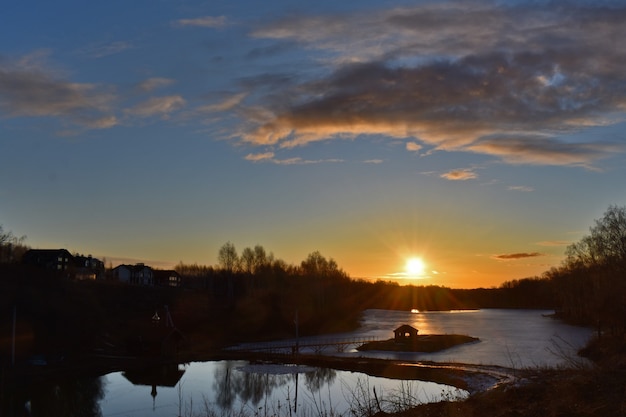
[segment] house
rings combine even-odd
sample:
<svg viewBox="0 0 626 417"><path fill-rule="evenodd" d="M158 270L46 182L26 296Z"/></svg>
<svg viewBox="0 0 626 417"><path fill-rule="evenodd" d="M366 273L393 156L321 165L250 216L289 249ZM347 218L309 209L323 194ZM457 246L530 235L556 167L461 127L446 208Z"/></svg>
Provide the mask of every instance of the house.
<svg viewBox="0 0 626 417"><path fill-rule="evenodd" d="M396 342L404 342L413 340L417 338L418 333L418 329L406 324L404 324L394 330L394 337Z"/></svg>
<svg viewBox="0 0 626 417"><path fill-rule="evenodd" d="M127 265L123 264L116 267L112 271L114 279L120 282L125 283L143 286L154 286L154 271L149 267L141 263L133 265Z"/></svg>
<svg viewBox="0 0 626 417"><path fill-rule="evenodd" d="M31 249L25 253L22 259L22 263L36 266L55 271L66 271L73 265L73 257L69 251L65 249Z"/></svg>
<svg viewBox="0 0 626 417"><path fill-rule="evenodd" d="M74 264L74 278L78 280L99 280L104 278L105 266L103 262L96 258L94 258L90 255L86 256L76 254L74 257L73 266Z"/></svg>
<svg viewBox="0 0 626 417"><path fill-rule="evenodd" d="M156 286L167 287L181 287L181 276L174 270L154 270L153 272L154 278L154 282Z"/></svg>
<svg viewBox="0 0 626 417"><path fill-rule="evenodd" d="M77 254L73 256L67 249L31 249L26 252L22 259L22 263L35 266L49 270L58 271L66 271L69 278L80 280L93 279L102 279L104 275L104 263L91 255L85 256Z"/></svg>

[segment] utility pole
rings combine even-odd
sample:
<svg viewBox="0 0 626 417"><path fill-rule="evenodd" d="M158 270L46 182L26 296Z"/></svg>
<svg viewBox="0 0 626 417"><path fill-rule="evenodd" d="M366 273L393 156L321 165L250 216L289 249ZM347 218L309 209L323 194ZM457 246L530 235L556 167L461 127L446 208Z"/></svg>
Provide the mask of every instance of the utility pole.
<svg viewBox="0 0 626 417"><path fill-rule="evenodd" d="M295 322L296 340L295 353L298 354L299 352L299 325L298 310L296 309L295 317L294 324Z"/></svg>
<svg viewBox="0 0 626 417"><path fill-rule="evenodd" d="M15 364L15 348L16 328L16 305L14 305L13 313L12 328L12 346L11 363L13 367Z"/></svg>

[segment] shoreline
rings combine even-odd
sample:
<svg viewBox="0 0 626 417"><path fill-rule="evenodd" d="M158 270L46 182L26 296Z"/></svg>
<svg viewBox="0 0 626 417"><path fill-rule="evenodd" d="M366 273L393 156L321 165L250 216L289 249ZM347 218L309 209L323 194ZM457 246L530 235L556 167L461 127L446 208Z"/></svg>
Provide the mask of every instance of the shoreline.
<svg viewBox="0 0 626 417"><path fill-rule="evenodd" d="M480 342L479 338L464 335L454 334L427 334L423 335L417 335L413 337L399 340L393 338L381 341L376 341L365 343L357 348L358 351L383 351L406 352L425 352L430 353L442 351L463 344Z"/></svg>
<svg viewBox="0 0 626 417"><path fill-rule="evenodd" d="M291 355L283 354L216 350L203 352L188 352L172 358L141 357L106 355L89 355L52 364L39 366L26 364L21 364L12 368L3 365L2 371L4 383L9 383L17 386L76 377L96 377L115 372L148 368L166 365L199 362L229 360L240 360L252 363L292 364L364 373L371 376L402 380L415 380L428 381L453 386L466 391L471 395L484 392L499 386L511 383L519 379L518 375L525 371L497 366L456 363L447 363L382 359L363 357L344 357L308 354Z"/></svg>

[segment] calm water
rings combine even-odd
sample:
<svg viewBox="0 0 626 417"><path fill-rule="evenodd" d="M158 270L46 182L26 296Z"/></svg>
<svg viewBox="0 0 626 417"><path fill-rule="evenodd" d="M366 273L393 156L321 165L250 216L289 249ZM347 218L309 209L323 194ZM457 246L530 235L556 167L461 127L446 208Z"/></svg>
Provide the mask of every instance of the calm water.
<svg viewBox="0 0 626 417"><path fill-rule="evenodd" d="M351 409L359 409L373 404L373 389L375 389L382 408L391 411L401 403L437 401L443 398L462 398L468 394L453 387L422 381L403 381L372 377L359 373L282 365L261 365L240 361L214 361L155 368L142 371L112 373L98 378L66 381L50 386L33 386L26 396L32 415L51 416L75 415L90 416L149 416L153 417L208 416L211 409L218 416L325 416L331 411L348 415ZM385 339L393 337L393 330L402 324L409 324L419 329L421 334L460 333L480 338L479 342L455 347L439 353L360 352L353 350L341 353L328 350L322 353L343 356L366 356L384 358L489 364L518 367L567 365L576 358L575 351L585 343L592 334L592 330L566 325L547 316L552 311L496 310L415 313L398 311L369 310L364 313L362 327L357 331L331 337L374 337Z"/></svg>
<svg viewBox="0 0 626 417"><path fill-rule="evenodd" d="M443 394L446 398L464 398L468 393L455 388L430 382L393 380L368 376L364 374L327 369L278 365L266 365L250 364L245 361L215 361L191 363L169 369L169 377L166 369L146 371L142 381L141 375L129 375L125 373L113 373L102 377L103 397L99 404L103 416L208 416L207 409L213 410L217 415L254 416L319 416L331 412L348 415L350 410L374 405L373 389L375 389L382 408L392 412L398 401L409 401L413 404L440 400ZM151 386L160 379L161 386Z"/></svg>
<svg viewBox="0 0 626 417"><path fill-rule="evenodd" d="M377 310L366 310L361 327L357 332L343 334L347 336L376 337L386 339L393 337L393 330L403 324L409 324L418 329L420 334L462 334L480 338L480 342L458 346L438 353L360 352L353 350L341 355L374 357L396 359L495 365L520 368L542 366L556 367L569 365L572 360L581 361L576 355L576 351L586 343L592 335L592 329L568 325L560 321L547 317L554 311L546 310L485 309L472 311L433 312L414 313L401 311Z"/></svg>

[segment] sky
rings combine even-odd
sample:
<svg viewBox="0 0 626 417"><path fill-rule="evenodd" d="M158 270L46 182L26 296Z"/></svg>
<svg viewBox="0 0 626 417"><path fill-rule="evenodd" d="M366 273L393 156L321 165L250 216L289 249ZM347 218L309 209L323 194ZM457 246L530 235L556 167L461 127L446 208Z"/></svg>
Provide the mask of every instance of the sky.
<svg viewBox="0 0 626 417"><path fill-rule="evenodd" d="M353 278L397 279L402 283L466 288L499 286L504 281L537 276L562 263L566 247L584 236L610 205L626 206L626 1L416 1L386 0L349 2L268 0L263 2L237 1L148 0L91 2L73 0L25 1L5 3L0 14L0 224L34 248L60 248L105 259L108 265L139 262L166 269L178 263L216 265L219 247L231 241L238 251L259 245L287 263L297 265L315 250L334 261ZM406 262L413 257L423 260L424 270L407 273Z"/></svg>

